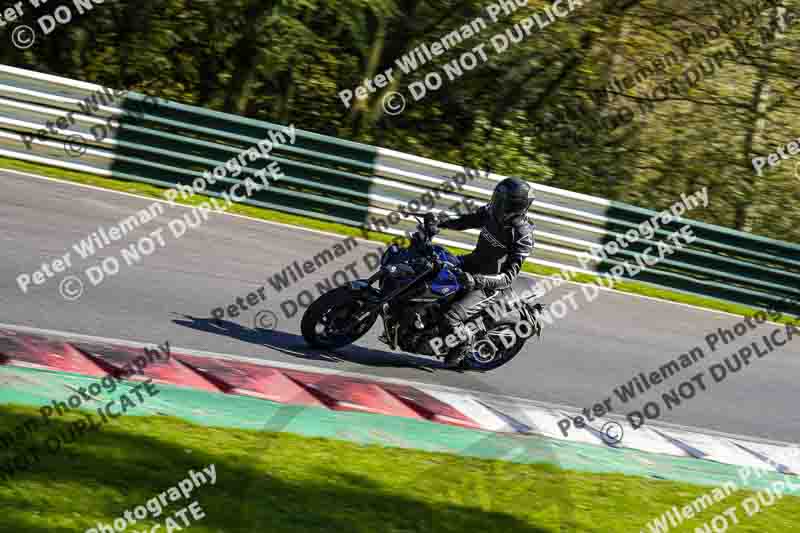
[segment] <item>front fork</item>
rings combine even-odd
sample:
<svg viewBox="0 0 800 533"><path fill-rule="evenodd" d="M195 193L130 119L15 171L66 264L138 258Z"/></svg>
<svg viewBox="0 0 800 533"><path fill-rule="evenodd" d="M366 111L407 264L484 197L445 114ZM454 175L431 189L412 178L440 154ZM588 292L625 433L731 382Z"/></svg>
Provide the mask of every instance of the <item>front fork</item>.
<svg viewBox="0 0 800 533"><path fill-rule="evenodd" d="M360 296L360 299L367 303L358 315L354 316L352 327L354 327L369 316L378 310L380 314L384 327L384 331L381 336L385 342L394 348L396 344L396 332L395 330L394 343L391 342L391 337L388 333L386 319L388 308L387 298L376 288L372 285L384 275L380 270L367 279L356 280L349 283L349 288Z"/></svg>
<svg viewBox="0 0 800 533"><path fill-rule="evenodd" d="M390 319L389 312L389 306L387 302L382 306L380 315L381 317L384 331L379 337L380 340L389 346L393 350L397 348L398 344L399 325L395 323Z"/></svg>
<svg viewBox="0 0 800 533"><path fill-rule="evenodd" d="M392 349L396 349L398 342L399 326L391 320L389 312L389 302L393 297L402 292L402 288L385 297L380 291L372 286L374 282L380 280L384 274L381 269L366 280L357 280L350 283L351 289L356 290L364 294L367 300L370 301L367 310L356 318L357 321L364 318L374 311L378 307L383 326L383 333L377 338L386 344Z"/></svg>

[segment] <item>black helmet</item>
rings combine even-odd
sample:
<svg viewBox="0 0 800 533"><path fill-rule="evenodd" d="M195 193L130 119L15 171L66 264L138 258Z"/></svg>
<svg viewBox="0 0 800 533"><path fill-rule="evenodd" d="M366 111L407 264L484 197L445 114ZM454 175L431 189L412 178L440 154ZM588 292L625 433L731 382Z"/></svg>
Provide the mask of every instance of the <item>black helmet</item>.
<svg viewBox="0 0 800 533"><path fill-rule="evenodd" d="M526 213L535 199L534 191L530 185L521 179L514 177L510 177L499 182L495 188L493 195L490 202L491 210L496 220L501 223Z"/></svg>

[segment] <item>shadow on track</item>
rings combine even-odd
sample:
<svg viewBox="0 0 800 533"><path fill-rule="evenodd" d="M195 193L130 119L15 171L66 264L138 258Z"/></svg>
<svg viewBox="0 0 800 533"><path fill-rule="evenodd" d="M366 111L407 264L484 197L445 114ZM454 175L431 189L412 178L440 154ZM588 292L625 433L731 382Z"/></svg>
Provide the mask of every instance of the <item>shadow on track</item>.
<svg viewBox="0 0 800 533"><path fill-rule="evenodd" d="M201 318L183 314L178 314L183 318L172 320L175 324L208 333L227 336L242 341L267 347L298 358L317 361L336 362L346 361L367 366L378 367L412 368L432 372L439 369L444 370L443 364L437 360L352 345L334 352L310 348L301 336L286 332L261 328L249 328L235 322L212 318Z"/></svg>

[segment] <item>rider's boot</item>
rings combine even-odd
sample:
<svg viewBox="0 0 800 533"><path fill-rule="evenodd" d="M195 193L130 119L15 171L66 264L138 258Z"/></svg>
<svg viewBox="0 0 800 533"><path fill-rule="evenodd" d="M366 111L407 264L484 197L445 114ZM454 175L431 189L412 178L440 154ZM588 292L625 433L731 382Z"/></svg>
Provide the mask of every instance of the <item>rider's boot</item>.
<svg viewBox="0 0 800 533"><path fill-rule="evenodd" d="M462 322L458 321L459 322L451 327L451 333L455 335L461 340L460 344L450 349L445 359L444 363L446 368L454 369L462 367L463 364L473 348L474 333L466 326Z"/></svg>

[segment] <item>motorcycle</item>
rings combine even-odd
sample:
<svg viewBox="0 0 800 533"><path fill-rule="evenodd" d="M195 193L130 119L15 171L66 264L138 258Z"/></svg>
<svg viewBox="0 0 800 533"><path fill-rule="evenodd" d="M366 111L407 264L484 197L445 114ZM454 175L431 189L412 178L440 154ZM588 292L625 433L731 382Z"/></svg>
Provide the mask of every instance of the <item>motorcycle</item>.
<svg viewBox="0 0 800 533"><path fill-rule="evenodd" d="M425 356L444 357L448 352L438 353L448 332L443 325L444 314L462 291L459 275L461 260L441 246L432 244L433 237L439 232L433 214L401 213L417 219L417 231L413 233L409 246L403 248L394 243L383 252L379 270L368 279L360 279L324 293L306 309L301 322L302 335L310 346L325 349L337 349L353 343L369 331L380 315L384 330L378 339L392 349ZM533 335L541 336L541 324L538 318L544 306L533 301L542 293L533 293L521 298L510 286L497 299L515 303L506 307L503 314L484 308L478 316L470 320L476 329L469 352L461 368L487 371L497 368L507 363L518 354L529 337ZM527 334L520 334L523 324Z"/></svg>

